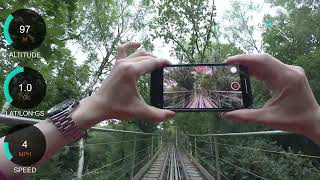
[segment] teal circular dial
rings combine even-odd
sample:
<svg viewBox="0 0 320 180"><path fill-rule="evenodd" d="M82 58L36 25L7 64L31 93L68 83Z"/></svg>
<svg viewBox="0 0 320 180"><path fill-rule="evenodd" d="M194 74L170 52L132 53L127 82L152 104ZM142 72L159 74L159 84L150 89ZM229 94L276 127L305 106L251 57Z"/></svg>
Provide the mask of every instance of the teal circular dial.
<svg viewBox="0 0 320 180"><path fill-rule="evenodd" d="M40 46L44 40L46 35L46 25L44 20L41 15L34 11L29 9L19 9L14 12L8 16L4 24L4 36L6 40L8 45L12 46L15 49L21 51L29 51L34 49Z"/></svg>
<svg viewBox="0 0 320 180"><path fill-rule="evenodd" d="M22 129L24 130L17 131L6 136L5 137L3 145L3 148L6 158L12 162L18 165L25 166L30 166L35 164L39 161L40 161L44 154L46 149L46 140L44 135L43 134L37 127L33 126L29 126L29 127Z"/></svg>
<svg viewBox="0 0 320 180"><path fill-rule="evenodd" d="M27 109L35 107L44 99L46 92L46 83L42 75L37 71L31 68L25 67L18 67L9 73L5 80L4 85L4 94L7 101L12 105L17 108L23 109Z"/></svg>

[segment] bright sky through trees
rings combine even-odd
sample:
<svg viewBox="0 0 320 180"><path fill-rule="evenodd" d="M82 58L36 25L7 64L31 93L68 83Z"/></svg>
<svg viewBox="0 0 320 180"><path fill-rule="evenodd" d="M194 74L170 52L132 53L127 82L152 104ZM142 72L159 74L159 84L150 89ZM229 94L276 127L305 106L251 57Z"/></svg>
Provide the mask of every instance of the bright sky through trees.
<svg viewBox="0 0 320 180"><path fill-rule="evenodd" d="M172 45L171 43L167 44L163 40L159 39L155 39L153 42L154 45L154 49L152 53L156 55L157 56L169 59L173 64L178 63L178 60L171 54L170 50L172 49ZM249 0L243 0L240 2L247 3L251 2L258 5L262 7L261 10L263 11L255 12L254 16L255 18L250 20L249 24L257 25L262 22L263 18L264 15L268 13L273 15L275 14L277 9L269 7L271 5L266 3L262 0L255 0L257 1ZM223 17L228 14L231 8L231 2L235 1L233 0L217 0L215 1L217 17L216 15L216 21L223 26L230 23ZM74 41L69 41L67 45L71 51L73 56L77 59L77 63L82 63L86 60L87 56L87 55L81 48L81 46ZM257 39L261 40L261 31L256 31L255 34L257 38ZM97 53L101 54L97 49ZM102 54L101 57L99 58L102 58Z"/></svg>

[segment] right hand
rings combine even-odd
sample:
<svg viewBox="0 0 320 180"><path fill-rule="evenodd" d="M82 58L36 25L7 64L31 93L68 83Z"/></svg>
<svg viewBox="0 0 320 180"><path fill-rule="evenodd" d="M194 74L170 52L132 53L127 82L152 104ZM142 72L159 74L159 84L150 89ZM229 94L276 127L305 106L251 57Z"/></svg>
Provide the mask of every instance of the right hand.
<svg viewBox="0 0 320 180"><path fill-rule="evenodd" d="M228 112L223 115L224 118L243 122L252 122L267 125L277 129L293 132L307 136L316 142L320 144L320 108L313 94L303 69L300 67L285 64L268 54L258 54L254 55L239 55L228 58L225 62L229 64L243 64L248 66L250 75L252 75L258 79L263 81L271 91L273 97L260 109L244 109Z"/></svg>

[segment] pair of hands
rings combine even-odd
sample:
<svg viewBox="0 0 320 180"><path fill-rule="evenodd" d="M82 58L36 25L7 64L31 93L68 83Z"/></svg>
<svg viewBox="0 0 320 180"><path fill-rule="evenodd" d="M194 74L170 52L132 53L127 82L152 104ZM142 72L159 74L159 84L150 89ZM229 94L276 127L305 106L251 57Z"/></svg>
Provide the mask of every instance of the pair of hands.
<svg viewBox="0 0 320 180"><path fill-rule="evenodd" d="M272 98L260 109L245 109L228 112L223 114L223 118L244 122L251 122L258 123L270 126L274 128L297 133L302 134L318 142L316 139L320 136L320 108L314 97L306 77L302 68L285 64L271 56L266 54L258 54L256 55L239 55L228 58L225 62L229 64L243 64L249 67L249 74L266 83L272 94ZM128 42L119 47L115 64L110 74L95 94L81 101L86 108L87 126L93 125L103 120L112 118L119 119L124 119L132 117L139 117L152 120L159 121L174 117L175 113L173 111L158 109L145 103L138 91L137 84L139 77L154 70L170 64L168 60L156 57L144 51L138 51L127 57L128 49L136 49L140 47L141 43Z"/></svg>

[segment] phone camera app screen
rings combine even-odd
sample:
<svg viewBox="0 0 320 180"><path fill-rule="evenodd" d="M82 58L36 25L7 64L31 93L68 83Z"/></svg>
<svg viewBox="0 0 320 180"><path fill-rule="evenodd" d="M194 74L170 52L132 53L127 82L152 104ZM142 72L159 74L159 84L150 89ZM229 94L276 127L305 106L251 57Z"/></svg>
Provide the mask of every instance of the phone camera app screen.
<svg viewBox="0 0 320 180"><path fill-rule="evenodd" d="M228 65L226 66L187 66L165 67L163 71L163 92L164 108L171 109L206 109L239 108L243 107L243 103L239 67L238 65Z"/></svg>

